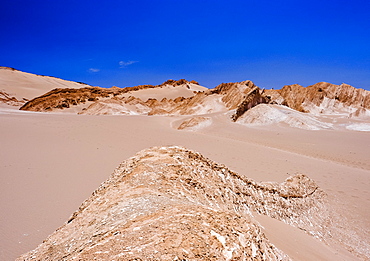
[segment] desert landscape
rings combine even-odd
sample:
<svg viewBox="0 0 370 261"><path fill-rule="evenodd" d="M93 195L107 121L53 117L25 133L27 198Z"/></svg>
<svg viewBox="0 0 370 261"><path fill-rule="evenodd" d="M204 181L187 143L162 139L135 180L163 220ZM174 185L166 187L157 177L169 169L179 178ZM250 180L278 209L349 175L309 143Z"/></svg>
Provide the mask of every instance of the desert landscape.
<svg viewBox="0 0 370 261"><path fill-rule="evenodd" d="M0 260L368 260L370 256L370 160L370 92L346 84L336 85L323 82L304 87L296 84L283 86L279 90L259 88L250 80L232 83L222 83L210 90L193 80L168 80L159 85L144 85L122 88L102 88L52 77L36 75L5 67L0 67L0 104L1 144L0 171L1 175Z"/></svg>

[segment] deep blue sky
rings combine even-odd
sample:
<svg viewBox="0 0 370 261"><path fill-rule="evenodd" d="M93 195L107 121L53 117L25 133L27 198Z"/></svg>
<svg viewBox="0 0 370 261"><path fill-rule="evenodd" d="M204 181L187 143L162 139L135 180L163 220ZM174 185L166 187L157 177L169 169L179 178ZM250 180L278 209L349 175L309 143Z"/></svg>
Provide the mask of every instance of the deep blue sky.
<svg viewBox="0 0 370 261"><path fill-rule="evenodd" d="M101 1L54 0L50 1L24 0L2 0L0 4L0 66L6 66L33 73L53 76L104 87L115 85L121 87L143 84L159 84L168 79L184 78L197 81L210 89L223 82L250 80L262 88L280 88L284 85L297 83L306 86L322 81L338 84L344 82L359 88L370 89L370 0L357 0L265 1L171 0Z"/></svg>

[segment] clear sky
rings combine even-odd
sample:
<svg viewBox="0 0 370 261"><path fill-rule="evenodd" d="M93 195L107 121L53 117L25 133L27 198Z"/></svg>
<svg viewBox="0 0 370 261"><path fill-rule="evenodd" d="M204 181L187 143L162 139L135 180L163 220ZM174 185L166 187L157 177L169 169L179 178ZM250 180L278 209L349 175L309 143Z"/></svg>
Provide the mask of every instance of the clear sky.
<svg viewBox="0 0 370 261"><path fill-rule="evenodd" d="M118 86L123 87L144 84L159 84L169 79L197 80L201 85L212 88L223 82L251 80L261 88L280 88L285 85L297 83L306 86L322 81L338 84L344 82L359 88L370 90L370 0L312 0L308 1L276 0L272 1L166 0L134 1L86 0L1 0L0 5L0 66L13 67L22 71L85 82L92 85L104 87Z"/></svg>

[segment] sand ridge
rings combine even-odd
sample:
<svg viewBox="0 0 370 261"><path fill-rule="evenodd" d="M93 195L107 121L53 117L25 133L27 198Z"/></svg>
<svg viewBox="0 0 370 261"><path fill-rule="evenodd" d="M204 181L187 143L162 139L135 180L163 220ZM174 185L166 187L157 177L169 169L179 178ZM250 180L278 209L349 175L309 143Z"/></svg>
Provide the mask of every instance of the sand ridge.
<svg viewBox="0 0 370 261"><path fill-rule="evenodd" d="M87 84L70 81L65 80L54 77L37 75L30 73L20 71L12 68L0 66L0 90L3 90L11 96L24 103L25 102L34 98L42 95L55 88L80 88L88 86Z"/></svg>

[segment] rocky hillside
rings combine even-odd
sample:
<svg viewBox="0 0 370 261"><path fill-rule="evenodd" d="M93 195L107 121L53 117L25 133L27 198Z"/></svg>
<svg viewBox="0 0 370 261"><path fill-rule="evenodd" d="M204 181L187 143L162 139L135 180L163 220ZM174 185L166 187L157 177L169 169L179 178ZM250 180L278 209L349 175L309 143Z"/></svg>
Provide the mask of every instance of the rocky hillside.
<svg viewBox="0 0 370 261"><path fill-rule="evenodd" d="M96 87L88 87L77 89L66 88L53 90L26 103L20 110L39 111L51 111L67 109L78 106L77 113L82 114L101 115L124 114L165 115L198 115L219 112L233 111L232 120L236 121L249 109L259 104L275 104L287 106L301 112L308 112L316 115L325 114L338 114L353 117L370 116L370 92L362 89L357 89L347 84L337 85L326 83L319 83L306 87L297 84L284 86L281 90L262 90L251 81L231 83L223 83L212 89L201 87L196 81L177 80L169 80L159 85L145 85L123 88L113 87L109 89Z"/></svg>
<svg viewBox="0 0 370 261"><path fill-rule="evenodd" d="M206 89L198 85L198 83L193 81L189 82L183 79L178 81L171 80L167 81L160 85L156 86L148 85L123 88L113 88L107 89L96 87L81 88L76 90L70 89L56 89L49 92L26 103L20 110L37 111L52 111L70 108L79 105L83 105L78 113L81 114L102 115L111 114L136 114L159 115L197 115L218 112L225 112L229 110L236 110L235 120L248 109L260 103L267 103L269 100L264 96L262 91L250 81L222 84L211 90ZM172 98L164 97L159 100L155 98L148 98L148 92L143 94L143 91L154 89L157 93L150 93L154 96L161 96L160 93L178 93L177 97L172 94ZM187 97L180 96L184 89L193 90L191 95L187 92Z"/></svg>
<svg viewBox="0 0 370 261"><path fill-rule="evenodd" d="M370 117L370 91L355 88L346 84L336 85L323 82L306 87L297 84L287 85L279 90L265 90L258 87L251 81L247 81L231 83L223 83L212 89L208 89L199 85L197 81L188 81L184 79L177 80L169 80L159 85L144 85L123 88L113 87L109 89L89 86L82 83L69 82L56 78L29 74L5 67L0 67L0 85L2 89L0 95L0 102L18 106L22 105L21 110L45 112L52 111L68 111L73 113L95 115L199 115L230 112L229 115L233 121L237 121L249 110L259 104L274 104L286 106L297 111L316 115L331 114L340 115L348 117ZM43 90L49 90L40 96L35 97L31 100L13 94L10 89L14 91L29 90L33 93L39 93Z"/></svg>
<svg viewBox="0 0 370 261"><path fill-rule="evenodd" d="M360 116L369 112L370 110L370 92L362 89L358 89L346 84L336 85L324 82L322 82L307 87L303 87L297 84L284 86L281 90L277 90L274 95L271 91L270 95L273 96L276 103L283 104L293 109L303 112L309 112L315 114L345 114L349 116Z"/></svg>
<svg viewBox="0 0 370 261"><path fill-rule="evenodd" d="M128 101L132 104L133 99L139 102L144 102L139 98L135 97L135 95L138 91L152 89L160 89L166 86L173 86L172 90L180 86L190 89L190 85L200 85L194 81L189 82L183 79L179 80L180 81L169 80L159 85L143 85L132 87L121 88L115 87L110 88L90 87L82 88L78 89L62 88L55 89L39 97L38 96L21 107L21 110L36 111L52 111L69 108L80 104L84 104L88 105L85 109L90 105L98 101L102 101L105 102L99 106L101 107L111 102L115 104L122 103L122 105L127 104ZM104 113L100 113L93 110L91 111L95 112L90 114L106 114ZM193 95L197 92L193 93ZM94 104L92 108L94 108Z"/></svg>
<svg viewBox="0 0 370 261"><path fill-rule="evenodd" d="M157 147L141 151L136 155L122 163L114 172L79 208L62 227L58 229L34 250L22 256L17 260L111 260L115 259L132 260L289 260L288 256L272 245L252 216L252 212L263 214L304 230L313 236L325 241L330 239L332 235L341 240L333 227L335 219L326 201L326 195L313 180L302 174L292 176L282 183L264 182L260 183L231 171L225 166L214 162L193 151L180 147Z"/></svg>

